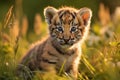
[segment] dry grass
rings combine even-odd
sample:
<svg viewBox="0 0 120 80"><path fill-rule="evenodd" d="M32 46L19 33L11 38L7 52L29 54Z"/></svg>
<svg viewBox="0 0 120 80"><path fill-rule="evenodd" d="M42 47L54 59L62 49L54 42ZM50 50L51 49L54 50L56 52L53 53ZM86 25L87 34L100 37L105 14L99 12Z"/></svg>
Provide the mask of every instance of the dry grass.
<svg viewBox="0 0 120 80"><path fill-rule="evenodd" d="M90 32L88 40L86 40L86 42L83 46L83 53L81 61L80 68L79 66L78 80L118 80L120 76L120 23L117 24L117 25L113 22L107 23L109 24L103 27L97 22L96 22L91 26L92 28L92 32ZM10 15L12 15L11 10L12 10L12 6L8 12L10 14L7 14L8 16L5 20L4 27L2 26L4 25L0 25L0 29L1 33L0 37L0 80L21 80L15 74L15 70L17 65L21 58L27 50L30 44L31 44L30 41L34 42L43 37L47 34L47 28L45 23L43 22L41 22L42 26L41 25L40 31L41 31L39 35L33 32L29 34L31 38L28 40L30 40L29 42L26 38L26 36L24 36L14 35L14 40L12 35L10 34L16 34L18 33L11 33L10 29L14 31L13 26L11 28L7 27L10 19L11 18ZM33 80L69 80L71 79L69 75L65 73L61 76L63 77L49 73L47 74L43 76L44 75L40 75L40 71L37 71L35 76L34 76ZM61 74L62 70L62 67L61 70L59 73ZM15 29L17 32L16 28ZM25 33L24 35L26 35ZM15 24L14 25L15 27Z"/></svg>

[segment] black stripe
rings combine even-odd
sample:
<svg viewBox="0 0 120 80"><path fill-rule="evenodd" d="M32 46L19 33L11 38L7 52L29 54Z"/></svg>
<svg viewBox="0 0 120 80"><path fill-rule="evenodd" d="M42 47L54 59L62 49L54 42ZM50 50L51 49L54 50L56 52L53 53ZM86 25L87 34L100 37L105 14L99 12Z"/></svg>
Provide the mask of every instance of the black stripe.
<svg viewBox="0 0 120 80"><path fill-rule="evenodd" d="M61 11L60 15L59 13L60 16L59 17L61 21L62 17L65 13L64 9L63 11ZM62 12L63 12L63 13L62 14Z"/></svg>
<svg viewBox="0 0 120 80"><path fill-rule="evenodd" d="M64 55L65 53L64 52L60 50L60 48L56 46L57 47L53 46L59 53Z"/></svg>
<svg viewBox="0 0 120 80"><path fill-rule="evenodd" d="M50 62L49 60L42 58L42 61L50 64L56 64L56 62Z"/></svg>
<svg viewBox="0 0 120 80"><path fill-rule="evenodd" d="M48 54L51 56L58 57L56 56L50 52L48 50Z"/></svg>
<svg viewBox="0 0 120 80"><path fill-rule="evenodd" d="M72 15L74 21L75 18L75 15L73 13L69 13Z"/></svg>
<svg viewBox="0 0 120 80"><path fill-rule="evenodd" d="M59 16L60 20L63 21L62 18L63 14Z"/></svg>
<svg viewBox="0 0 120 80"><path fill-rule="evenodd" d="M44 43L40 45L37 52L39 52L39 54L37 54L36 59L39 61L41 61L41 58L40 58L43 53L43 50L47 42L47 40L43 42Z"/></svg>
<svg viewBox="0 0 120 80"><path fill-rule="evenodd" d="M61 10L57 13L60 15L64 10Z"/></svg>
<svg viewBox="0 0 120 80"><path fill-rule="evenodd" d="M61 54L65 55L63 54L65 54L63 50L62 52L62 50L59 46L58 48L58 44L56 47L54 43L56 42L52 41L52 45L56 50L57 51ZM60 51L60 49L61 49L61 50Z"/></svg>

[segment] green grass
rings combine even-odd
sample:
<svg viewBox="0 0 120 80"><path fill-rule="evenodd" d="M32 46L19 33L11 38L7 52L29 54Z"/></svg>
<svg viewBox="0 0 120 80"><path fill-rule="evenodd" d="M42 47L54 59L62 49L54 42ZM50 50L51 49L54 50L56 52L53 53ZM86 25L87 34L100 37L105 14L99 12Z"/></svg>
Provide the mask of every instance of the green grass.
<svg viewBox="0 0 120 80"><path fill-rule="evenodd" d="M90 32L89 36L93 37L85 41L85 44L83 44L83 52L79 67L78 80L118 80L120 77L120 26L119 26L120 24L115 26L112 22L112 26L113 24L112 30L106 30L112 33L108 33L100 34L100 30L102 26L100 26L97 22L92 25L92 32ZM17 41L10 36L9 34L9 30L7 27L4 29L2 29L2 25L0 25L0 29L1 33L0 37L0 80L21 80L15 74L15 70L18 63L29 47L29 46L31 43L29 42L34 42L40 39L46 35L47 33L46 29L47 29L46 25L44 22L42 27L43 27L39 36L39 37L33 33L30 34L31 38L30 39L32 40L28 41L26 38L22 37L19 37ZM69 75L65 73L62 77L57 75L52 75L54 74L49 73L43 76L44 75L40 75L40 71L37 71L35 76L34 76L33 80L70 80L70 76L67 76ZM62 71L62 67L60 72L61 73ZM94 37L93 35L94 33Z"/></svg>

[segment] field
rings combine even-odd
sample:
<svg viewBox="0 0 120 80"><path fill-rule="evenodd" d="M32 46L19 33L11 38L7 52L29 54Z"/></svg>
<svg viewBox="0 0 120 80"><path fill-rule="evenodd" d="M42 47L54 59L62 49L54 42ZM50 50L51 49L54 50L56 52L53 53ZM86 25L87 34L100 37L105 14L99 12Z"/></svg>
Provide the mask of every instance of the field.
<svg viewBox="0 0 120 80"><path fill-rule="evenodd" d="M118 80L120 77L120 16L116 18L115 18L114 22L111 18L104 24L102 23L103 19L97 21L97 20L93 23L91 24L91 28L89 34L89 35L86 40L82 47L83 48L82 53L83 53L82 56L79 67L78 80ZM9 18L5 19L5 23L1 22L0 23L0 80L21 80L16 75L16 67L21 59L25 54L29 48L31 44L36 42L36 41L40 40L45 37L48 33L47 26L45 22L40 20L40 16L38 14L37 18L38 22L36 21L36 24L37 28L34 28L34 32L30 32L29 34L26 34L27 26L27 22L26 17L21 21L24 21L22 27L18 27L18 21L16 20L12 22L12 23L8 25L7 22L8 19L9 21ZM69 76L65 73L62 77L57 75L54 75L50 73L46 74L44 77L40 75L39 74L39 70L36 75L37 76L34 76L33 80L70 80L70 76ZM7 23L7 27L6 25Z"/></svg>

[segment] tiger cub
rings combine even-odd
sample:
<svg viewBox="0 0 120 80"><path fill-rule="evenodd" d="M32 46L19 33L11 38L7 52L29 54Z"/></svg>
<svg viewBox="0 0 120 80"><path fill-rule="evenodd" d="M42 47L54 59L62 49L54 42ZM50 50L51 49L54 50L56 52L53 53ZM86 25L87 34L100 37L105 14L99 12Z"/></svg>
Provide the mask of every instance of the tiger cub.
<svg viewBox="0 0 120 80"><path fill-rule="evenodd" d="M24 78L25 76L27 80L29 78L25 75L29 73L25 70L30 70L30 74L29 72L30 75L36 74L34 72L38 70L40 71L44 71L51 72L54 70L56 73L60 71L60 70L63 65L63 71L70 75L73 79L76 79L77 77L78 71L78 67L81 54L81 46L89 30L91 20L92 12L89 8L82 8L78 10L70 7L65 7L58 9L58 10L52 7L46 7L44 10L44 15L48 25L49 33L50 35L44 40L43 41L36 44L29 50L27 54L23 59L18 67L18 73L23 75Z"/></svg>

